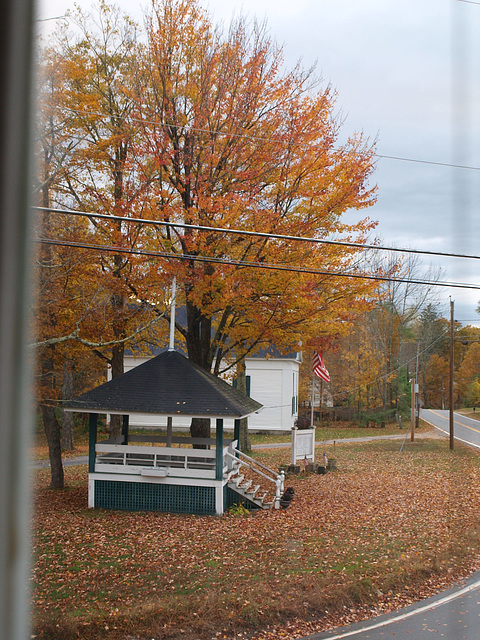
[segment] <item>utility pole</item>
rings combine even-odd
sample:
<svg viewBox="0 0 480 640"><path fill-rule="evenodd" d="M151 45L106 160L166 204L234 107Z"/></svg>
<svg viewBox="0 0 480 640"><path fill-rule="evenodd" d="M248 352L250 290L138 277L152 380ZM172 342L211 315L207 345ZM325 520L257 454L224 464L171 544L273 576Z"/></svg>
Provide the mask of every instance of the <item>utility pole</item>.
<svg viewBox="0 0 480 640"><path fill-rule="evenodd" d="M414 376L411 381L411 434L410 439L412 443L414 441L415 427L415 416L416 396L415 392L416 386L416 380Z"/></svg>
<svg viewBox="0 0 480 640"><path fill-rule="evenodd" d="M454 409L453 405L454 401L454 301L450 299L450 365L449 388L449 442L450 450L454 450L454 414L453 416Z"/></svg>
<svg viewBox="0 0 480 640"><path fill-rule="evenodd" d="M419 346L420 348L419 342L417 342L416 365L416 372L415 383L416 381L415 390L415 406L416 412L415 425L418 430L419 426L419 387L418 383L419 379Z"/></svg>

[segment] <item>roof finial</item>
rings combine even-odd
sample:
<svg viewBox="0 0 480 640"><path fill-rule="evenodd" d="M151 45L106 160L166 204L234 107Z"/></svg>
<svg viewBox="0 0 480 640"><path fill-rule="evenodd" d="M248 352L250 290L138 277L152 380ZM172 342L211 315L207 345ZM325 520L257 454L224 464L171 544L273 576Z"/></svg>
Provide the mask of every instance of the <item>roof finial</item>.
<svg viewBox="0 0 480 640"><path fill-rule="evenodd" d="M168 351L175 351L174 344L175 321L176 305L176 278L174 275L172 283L171 303L170 320L170 336L169 347Z"/></svg>

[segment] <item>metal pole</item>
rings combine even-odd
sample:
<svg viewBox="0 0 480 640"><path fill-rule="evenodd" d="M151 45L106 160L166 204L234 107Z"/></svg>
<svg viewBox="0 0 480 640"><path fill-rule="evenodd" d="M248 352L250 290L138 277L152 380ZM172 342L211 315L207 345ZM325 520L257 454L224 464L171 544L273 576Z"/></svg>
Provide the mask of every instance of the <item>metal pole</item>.
<svg viewBox="0 0 480 640"><path fill-rule="evenodd" d="M450 365L449 388L449 442L450 450L454 450L454 376L454 301L450 299Z"/></svg>
<svg viewBox="0 0 480 640"><path fill-rule="evenodd" d="M313 429L314 426L314 399L315 379L315 375L313 369L313 365L312 367L312 371L311 390L311 401L310 420L310 424Z"/></svg>
<svg viewBox="0 0 480 640"><path fill-rule="evenodd" d="M324 379L320 378L320 386L319 395L320 393L319 402L319 408L320 422L322 425L323 421L322 413L323 405L322 403L323 399L323 380Z"/></svg>

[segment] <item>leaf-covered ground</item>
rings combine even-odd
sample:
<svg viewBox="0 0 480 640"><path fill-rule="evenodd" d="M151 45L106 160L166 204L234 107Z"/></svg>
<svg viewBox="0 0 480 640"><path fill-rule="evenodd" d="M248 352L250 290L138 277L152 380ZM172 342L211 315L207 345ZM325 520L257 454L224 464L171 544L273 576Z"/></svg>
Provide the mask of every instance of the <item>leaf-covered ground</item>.
<svg viewBox="0 0 480 640"><path fill-rule="evenodd" d="M34 637L51 639L118 640L174 638L253 638L260 640L293 638L403 606L438 590L480 566L480 464L478 453L459 445L450 453L446 439L422 439L401 449L399 440L337 446L338 471L326 475L302 474L286 482L295 488L295 498L290 509L258 512L249 516L203 517L173 514L112 512L87 509L86 467L66 469L68 489L59 493L48 490L48 470L37 472L34 536L33 599ZM288 449L262 451L261 459L271 467L288 462Z"/></svg>

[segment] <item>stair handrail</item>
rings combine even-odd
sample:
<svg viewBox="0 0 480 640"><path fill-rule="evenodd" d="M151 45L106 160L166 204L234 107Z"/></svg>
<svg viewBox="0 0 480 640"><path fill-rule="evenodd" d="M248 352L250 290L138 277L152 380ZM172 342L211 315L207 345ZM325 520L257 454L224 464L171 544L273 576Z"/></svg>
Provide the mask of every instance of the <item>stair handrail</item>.
<svg viewBox="0 0 480 640"><path fill-rule="evenodd" d="M226 456L232 458L239 463L251 469L255 473L263 477L270 482L275 483L275 507L277 510L280 506L280 500L284 490L284 480L285 476L283 470L278 474L273 470L247 455L236 448L232 447L232 454L230 451L226 451ZM260 467L274 476L273 478L267 475L247 462L238 457L241 456L255 465Z"/></svg>
<svg viewBox="0 0 480 640"><path fill-rule="evenodd" d="M261 471L255 468L250 464L247 462L242 460L235 456L234 456L229 452L227 452L226 455L233 458L240 464L250 469L259 475L260 475L269 481L274 483L275 479L265 474Z"/></svg>
<svg viewBox="0 0 480 640"><path fill-rule="evenodd" d="M249 461L260 467L266 471L270 473L275 477L277 476L277 475L274 470L265 465L241 451L235 448L232 449L234 453L240 455Z"/></svg>

